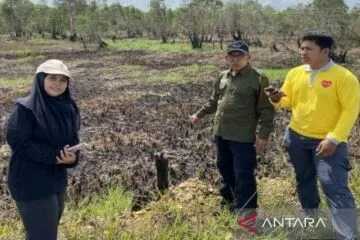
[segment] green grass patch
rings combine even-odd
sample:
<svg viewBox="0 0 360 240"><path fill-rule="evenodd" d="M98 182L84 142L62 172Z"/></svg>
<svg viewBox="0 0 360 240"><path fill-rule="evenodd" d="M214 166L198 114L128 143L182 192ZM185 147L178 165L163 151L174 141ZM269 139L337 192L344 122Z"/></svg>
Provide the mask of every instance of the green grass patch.
<svg viewBox="0 0 360 240"><path fill-rule="evenodd" d="M31 78L33 77L24 77L8 78L4 78L0 77L0 88L14 88L23 87L31 85L33 79Z"/></svg>
<svg viewBox="0 0 360 240"><path fill-rule="evenodd" d="M77 206L73 205L69 205L62 222L61 230L66 239L116 239L120 232L121 228L119 228L119 217L131 209L132 201L132 194L123 190L120 188L110 188L105 194L95 196L90 200L85 200Z"/></svg>
<svg viewBox="0 0 360 240"><path fill-rule="evenodd" d="M107 40L110 49L117 50L143 50L156 52L163 53L181 53L204 52L221 52L221 51L216 44L214 49L212 44L203 43L203 49L192 49L192 48L189 42L162 43L160 40L153 40L142 38L138 38L134 39L127 39L119 40L115 41Z"/></svg>
<svg viewBox="0 0 360 240"><path fill-rule="evenodd" d="M354 194L354 197L357 204L358 206L360 203L360 166L357 162L357 165L354 160L353 166L354 164L354 168L350 173L350 187Z"/></svg>
<svg viewBox="0 0 360 240"><path fill-rule="evenodd" d="M111 188L103 195L98 195L91 199L90 203L87 203L87 201L82 202L78 207L77 214L73 217L80 219L85 219L83 220L99 218L106 219L113 219L120 215L131 207L132 198L131 194L119 188ZM75 206L68 206L71 208L75 208Z"/></svg>
<svg viewBox="0 0 360 240"><path fill-rule="evenodd" d="M239 229L236 223L236 216L225 209L220 209L220 199L213 187L197 179L190 179L164 194L159 201L150 203L146 208L138 212L130 212L132 195L120 188L111 188L104 193L96 195L84 200L77 205L73 203L68 204L60 225L60 235L69 240L96 240L100 239L109 240L212 240L236 239L250 239L247 235ZM294 176L292 175L287 178L263 179L259 180L259 205L263 210L276 210L283 207L287 209L297 208L297 201ZM19 236L23 236L20 221L12 220L0 221L0 239L18 239ZM289 239L288 232L280 228L271 231L251 239L262 240L273 239ZM351 180L351 186L355 193L356 198L359 198L359 185L360 169L355 168Z"/></svg>
<svg viewBox="0 0 360 240"><path fill-rule="evenodd" d="M101 239L119 239L116 237L120 235L119 219L121 215L130 210L132 202L132 195L120 188L111 188L103 194L95 195L89 200L84 200L76 206L74 203L69 203L66 207L60 226L60 235L64 236L68 239L77 240L84 239L88 240L92 239L96 240ZM8 220L0 223L0 240L11 239L22 239L20 238L15 238L23 235L21 221Z"/></svg>
<svg viewBox="0 0 360 240"><path fill-rule="evenodd" d="M284 68L286 69L262 69L262 70L267 77L268 77L270 81L279 80L282 82L284 81L287 74L289 70L289 69Z"/></svg>
<svg viewBox="0 0 360 240"><path fill-rule="evenodd" d="M22 226L19 220L9 219L5 220L1 220L0 223L0 240L6 240L13 239L11 240L23 239Z"/></svg>
<svg viewBox="0 0 360 240"><path fill-rule="evenodd" d="M220 70L217 66L209 64L205 65L197 64L193 64L191 65L178 67L159 71L155 72L151 70L152 71L147 71L143 72L145 76L144 82L156 82L179 83L186 83L196 81L207 80L213 76L217 76ZM270 81L278 80L283 81L289 69L265 69L264 73L269 77ZM135 75L131 77L137 77L142 73L134 71L135 72L130 73Z"/></svg>
<svg viewBox="0 0 360 240"><path fill-rule="evenodd" d="M227 210L221 210L219 203L219 198L212 192L208 192L208 187L200 181L195 179L191 179L162 197L160 201L152 203L146 208L126 222L123 234L120 235L118 239L145 240L180 240L184 239L195 240L221 240L225 239L230 235L232 230L235 226L235 216Z"/></svg>
<svg viewBox="0 0 360 240"><path fill-rule="evenodd" d="M17 50L13 51L13 52L17 58L21 58L36 57L41 55L41 53L30 49L24 49L20 50Z"/></svg>
<svg viewBox="0 0 360 240"><path fill-rule="evenodd" d="M40 56L44 52L57 52L73 50L82 50L81 42L72 42L65 40L59 40L47 39L49 38L44 39L39 37L40 38L33 38L30 40L13 40L0 42L0 53L9 54L16 57L17 60L23 58L32 57L36 57Z"/></svg>

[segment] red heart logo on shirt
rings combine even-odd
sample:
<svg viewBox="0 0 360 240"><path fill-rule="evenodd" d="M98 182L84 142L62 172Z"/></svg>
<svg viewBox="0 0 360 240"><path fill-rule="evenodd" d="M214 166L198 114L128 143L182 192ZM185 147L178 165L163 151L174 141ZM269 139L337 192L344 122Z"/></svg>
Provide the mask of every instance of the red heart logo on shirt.
<svg viewBox="0 0 360 240"><path fill-rule="evenodd" d="M324 88L327 88L331 86L332 85L332 81L328 80L323 80L322 79L321 84Z"/></svg>

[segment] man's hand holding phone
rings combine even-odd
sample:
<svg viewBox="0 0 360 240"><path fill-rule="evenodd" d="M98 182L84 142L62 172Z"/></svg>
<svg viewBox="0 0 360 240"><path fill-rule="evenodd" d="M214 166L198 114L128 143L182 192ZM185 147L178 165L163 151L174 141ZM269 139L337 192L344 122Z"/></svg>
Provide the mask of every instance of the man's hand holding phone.
<svg viewBox="0 0 360 240"><path fill-rule="evenodd" d="M266 95L270 98L272 102L277 103L281 100L281 98L286 96L286 94L280 90L270 85L271 86L266 87L264 90Z"/></svg>

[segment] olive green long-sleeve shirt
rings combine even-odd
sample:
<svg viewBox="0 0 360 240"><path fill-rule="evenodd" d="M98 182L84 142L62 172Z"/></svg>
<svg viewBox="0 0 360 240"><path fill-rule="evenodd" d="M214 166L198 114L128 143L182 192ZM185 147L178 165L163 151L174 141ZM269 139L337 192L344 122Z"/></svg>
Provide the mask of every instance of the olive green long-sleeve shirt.
<svg viewBox="0 0 360 240"><path fill-rule="evenodd" d="M213 131L214 135L223 137L224 139L241 142L254 142L256 138L256 128L259 123L259 129L258 136L263 139L267 139L273 128L274 109L272 105L265 94L264 89L269 85L269 81L267 77L260 73L249 65L248 65L234 76L232 71L228 70L221 73L219 77L214 83L214 89L210 99L196 114L200 119L207 114L215 113Z"/></svg>

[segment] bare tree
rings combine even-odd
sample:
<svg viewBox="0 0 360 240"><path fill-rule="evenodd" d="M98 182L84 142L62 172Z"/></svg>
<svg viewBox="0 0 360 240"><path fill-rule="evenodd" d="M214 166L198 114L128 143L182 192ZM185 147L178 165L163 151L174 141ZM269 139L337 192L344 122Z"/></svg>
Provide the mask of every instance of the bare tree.
<svg viewBox="0 0 360 240"><path fill-rule="evenodd" d="M234 40L244 40L250 44L252 43L259 44L258 36L262 34L266 29L265 20L265 16L263 13L263 6L256 1L252 1L244 1L230 2L226 7L225 13L227 29L231 34Z"/></svg>
<svg viewBox="0 0 360 240"><path fill-rule="evenodd" d="M347 6L343 0L314 0L312 4L309 5L308 25L306 27L309 29L316 29L324 31L332 35L336 40L337 44L334 53L333 57L336 61L344 63L346 60L347 54L350 48L352 48L356 43L350 39L352 39L351 24Z"/></svg>
<svg viewBox="0 0 360 240"><path fill-rule="evenodd" d="M29 25L30 21L29 22L33 9L33 4L28 0L5 0L2 6L2 12L4 16L4 20L7 27L8 32L12 34L16 38L25 36L27 29Z"/></svg>
<svg viewBox="0 0 360 240"><path fill-rule="evenodd" d="M97 43L97 50L107 47L108 44L104 41L102 35L108 31L108 26L103 9L97 5L97 1L93 0L87 10L80 15L78 15L78 19L76 28L79 35L79 38L82 43L85 50L89 50L89 44L93 43Z"/></svg>
<svg viewBox="0 0 360 240"><path fill-rule="evenodd" d="M150 25L150 30L156 38L161 38L162 42L165 43L167 42L169 37L173 34L173 21L174 17L172 13L171 9L167 9L166 5L164 0L151 0L150 3L150 10L148 14L149 15Z"/></svg>
<svg viewBox="0 0 360 240"><path fill-rule="evenodd" d="M350 32L352 32L351 36L349 36L353 39L351 39L355 44L359 46L360 44L360 4L359 7L355 8L353 8L350 14Z"/></svg>
<svg viewBox="0 0 360 240"><path fill-rule="evenodd" d="M76 22L75 23L76 15L76 0L65 0L68 12L69 23L70 39L71 41L75 41L76 39L76 28L75 30Z"/></svg>
<svg viewBox="0 0 360 240"><path fill-rule="evenodd" d="M212 39L216 31L216 23L218 19L216 19L216 11L220 11L223 6L222 1L218 0L193 0L187 3L186 3L184 8L180 9L180 13L178 18L179 24L182 28L184 33L189 39L193 48L202 48L203 41Z"/></svg>

